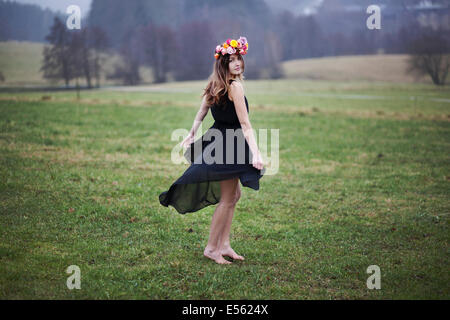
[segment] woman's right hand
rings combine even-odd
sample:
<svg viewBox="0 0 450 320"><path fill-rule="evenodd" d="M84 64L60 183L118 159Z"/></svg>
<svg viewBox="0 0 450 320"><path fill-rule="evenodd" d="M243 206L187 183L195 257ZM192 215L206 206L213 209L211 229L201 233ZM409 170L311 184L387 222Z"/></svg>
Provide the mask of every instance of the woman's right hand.
<svg viewBox="0 0 450 320"><path fill-rule="evenodd" d="M256 155L257 156L253 156L252 163L253 167L254 167L259 170L262 170L264 165L264 163L260 152L258 151Z"/></svg>
<svg viewBox="0 0 450 320"><path fill-rule="evenodd" d="M189 133L185 139L181 142L181 146L184 147L186 144L186 148L187 147L194 142L194 134L191 132L189 132Z"/></svg>

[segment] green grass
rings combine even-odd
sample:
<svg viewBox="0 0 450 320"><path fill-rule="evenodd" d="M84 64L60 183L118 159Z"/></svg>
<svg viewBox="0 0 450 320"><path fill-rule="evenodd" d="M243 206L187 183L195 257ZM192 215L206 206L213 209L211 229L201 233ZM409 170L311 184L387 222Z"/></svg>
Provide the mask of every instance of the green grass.
<svg viewBox="0 0 450 320"><path fill-rule="evenodd" d="M188 166L172 164L170 155L174 142L169 139L175 128L190 128L200 102L202 82L167 84L158 92L124 92L100 91L82 92L82 100L76 101L74 92L0 93L0 231L0 298L5 299L403 299L449 299L449 187L450 103L434 99L450 99L449 87L439 88L423 84L345 83L282 80L278 81L246 81L252 127L280 129L279 173L263 177L259 192L245 188L236 209L231 232L231 245L247 259L227 266L217 264L201 255L208 239L213 206L183 216L159 204L158 195L180 176ZM81 268L81 290L67 290L65 270L71 264ZM366 286L368 265L378 265L381 270L381 290L369 290ZM213 123L208 113L203 130ZM41 101L42 95L51 95L51 100Z"/></svg>

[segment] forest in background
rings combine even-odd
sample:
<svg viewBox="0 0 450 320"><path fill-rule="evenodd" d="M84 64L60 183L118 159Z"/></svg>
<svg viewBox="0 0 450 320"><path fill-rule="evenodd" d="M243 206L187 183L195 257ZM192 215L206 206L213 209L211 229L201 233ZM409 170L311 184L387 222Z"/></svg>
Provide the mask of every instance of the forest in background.
<svg viewBox="0 0 450 320"><path fill-rule="evenodd" d="M153 70L155 82L166 82L170 72L175 80L196 80L206 78L210 72L215 46L229 38L247 37L250 47L249 54L246 58L246 79L270 78L274 79L283 77L281 62L290 60L320 57L385 53L409 53L411 44L422 30L431 29L448 37L449 33L448 25L449 9L446 1L439 1L443 6L424 10L417 6L422 2L416 0L392 2L382 0L378 2L383 9L382 30L368 30L366 25L368 1L338 0L324 0L313 15L300 15L296 10L276 9L272 0L230 0L225 2L217 0L135 0L131 1L109 0L93 0L87 19L82 21L82 28L102 31L108 41L109 54L118 53L124 59L108 77L122 78L125 84L139 83L139 66L149 66ZM63 23L67 18L36 6L0 1L0 41L15 40L46 41L56 17ZM420 20L420 15L425 13L430 16L435 15L438 23L437 27ZM67 34L77 32L68 30Z"/></svg>

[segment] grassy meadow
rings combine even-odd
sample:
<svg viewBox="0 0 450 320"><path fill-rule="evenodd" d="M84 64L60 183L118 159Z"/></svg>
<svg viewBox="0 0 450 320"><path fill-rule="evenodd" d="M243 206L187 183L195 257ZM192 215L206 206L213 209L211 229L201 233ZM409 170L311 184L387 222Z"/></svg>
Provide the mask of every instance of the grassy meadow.
<svg viewBox="0 0 450 320"><path fill-rule="evenodd" d="M175 142L170 140L172 131L178 128L190 128L200 103L200 94L205 82L189 82L116 89L83 91L79 101L73 91L50 92L0 93L0 229L0 299L11 299L449 299L449 276L450 90L426 84L299 80L290 79L271 81L246 81L245 86L250 108L250 118L255 129L279 129L279 172L275 175L262 177L260 191L242 188L242 197L237 206L231 231L231 246L247 259L227 266L217 264L203 256L214 206L184 216L159 204L158 195L180 176L188 166L172 164L170 156ZM66 268L75 264L81 269L81 290L68 290ZM366 285L369 265L379 265L381 272L381 290L369 290ZM210 112L204 120L203 131L214 122Z"/></svg>

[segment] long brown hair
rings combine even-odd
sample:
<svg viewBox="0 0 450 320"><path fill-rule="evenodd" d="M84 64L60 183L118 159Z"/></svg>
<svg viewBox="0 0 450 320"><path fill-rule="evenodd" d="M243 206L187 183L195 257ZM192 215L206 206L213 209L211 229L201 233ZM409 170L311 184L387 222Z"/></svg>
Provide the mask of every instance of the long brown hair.
<svg viewBox="0 0 450 320"><path fill-rule="evenodd" d="M221 104L225 99L228 95L230 88L230 80L233 78L231 73L229 72L230 54L226 54L224 55L220 54L218 59L215 60L213 71L211 75L209 76L207 85L202 96L206 96L206 101L208 106L211 106L215 104ZM241 65L242 72L235 77L242 81L244 78L243 73L245 70L245 63L243 58L241 54L236 54L238 59L242 61L242 67Z"/></svg>

